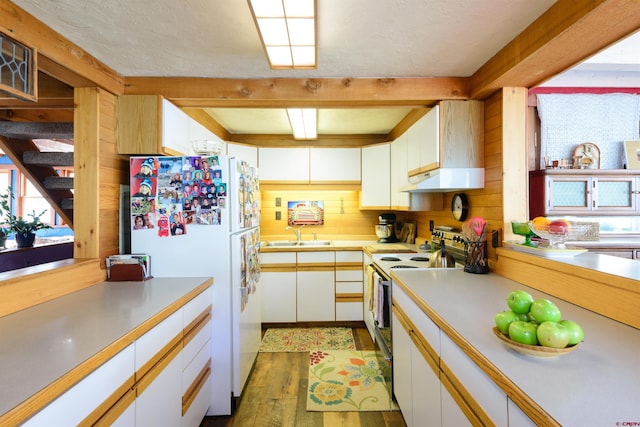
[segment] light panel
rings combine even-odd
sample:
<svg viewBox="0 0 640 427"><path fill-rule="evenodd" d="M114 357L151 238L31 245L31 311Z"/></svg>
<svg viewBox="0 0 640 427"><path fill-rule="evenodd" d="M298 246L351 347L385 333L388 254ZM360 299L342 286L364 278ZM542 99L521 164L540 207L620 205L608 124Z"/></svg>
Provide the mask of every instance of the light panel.
<svg viewBox="0 0 640 427"><path fill-rule="evenodd" d="M317 43L316 0L247 0L259 33L262 44L272 69L315 69L317 65Z"/></svg>
<svg viewBox="0 0 640 427"><path fill-rule="evenodd" d="M288 108L287 112L293 133L295 139L308 140L317 139L317 110L313 108Z"/></svg>

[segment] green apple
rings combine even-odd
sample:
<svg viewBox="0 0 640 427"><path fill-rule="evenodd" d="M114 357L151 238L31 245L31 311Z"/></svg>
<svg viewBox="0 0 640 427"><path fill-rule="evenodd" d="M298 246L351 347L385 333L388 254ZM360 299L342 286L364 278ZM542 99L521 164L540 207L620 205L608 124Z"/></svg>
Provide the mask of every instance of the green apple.
<svg viewBox="0 0 640 427"><path fill-rule="evenodd" d="M569 330L560 323L552 321L544 321L537 327L537 338L539 343L545 347L560 348L564 348L568 345L570 337Z"/></svg>
<svg viewBox="0 0 640 427"><path fill-rule="evenodd" d="M510 339L516 342L524 344L533 345L538 345L537 336L537 325L528 322L522 321L512 321L509 326L509 330L508 330Z"/></svg>
<svg viewBox="0 0 640 427"><path fill-rule="evenodd" d="M537 299L531 304L530 308L530 312L534 319L539 323L547 321L558 322L562 319L560 310L554 303L546 299Z"/></svg>
<svg viewBox="0 0 640 427"><path fill-rule="evenodd" d="M514 321L519 320L519 315L510 310L500 312L495 315L495 322L496 326L502 334L508 335L509 324Z"/></svg>
<svg viewBox="0 0 640 427"><path fill-rule="evenodd" d="M562 320L558 323L562 325L569 331L569 340L568 345L570 346L575 345L584 340L584 331L582 327L576 322L571 320Z"/></svg>
<svg viewBox="0 0 640 427"><path fill-rule="evenodd" d="M525 314L530 311L530 306L534 300L532 296L528 293L524 291L520 290L516 290L509 293L506 300L509 307L514 313L521 314Z"/></svg>

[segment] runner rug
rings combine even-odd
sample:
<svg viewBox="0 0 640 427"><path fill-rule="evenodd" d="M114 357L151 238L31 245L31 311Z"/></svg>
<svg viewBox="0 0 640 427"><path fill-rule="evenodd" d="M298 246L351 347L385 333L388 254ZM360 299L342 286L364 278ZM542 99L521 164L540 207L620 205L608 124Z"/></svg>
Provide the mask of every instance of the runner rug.
<svg viewBox="0 0 640 427"><path fill-rule="evenodd" d="M389 381L391 374L391 366L383 362L384 366L379 366L375 351L315 351L310 353L309 382L307 405L307 411L385 411L398 409L390 395L385 378Z"/></svg>
<svg viewBox="0 0 640 427"><path fill-rule="evenodd" d="M317 350L355 350L355 345L351 328L337 327L316 327L312 328L268 328L262 340L259 350L261 352L307 352Z"/></svg>

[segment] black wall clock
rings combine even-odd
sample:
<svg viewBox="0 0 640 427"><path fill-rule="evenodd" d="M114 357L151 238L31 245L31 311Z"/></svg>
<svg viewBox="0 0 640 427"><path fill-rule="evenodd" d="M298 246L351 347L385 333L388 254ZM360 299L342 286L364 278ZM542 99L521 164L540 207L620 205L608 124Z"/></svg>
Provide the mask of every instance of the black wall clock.
<svg viewBox="0 0 640 427"><path fill-rule="evenodd" d="M455 193L452 199L451 206L451 211L454 218L459 221L464 221L468 214L468 201L466 195L463 193Z"/></svg>

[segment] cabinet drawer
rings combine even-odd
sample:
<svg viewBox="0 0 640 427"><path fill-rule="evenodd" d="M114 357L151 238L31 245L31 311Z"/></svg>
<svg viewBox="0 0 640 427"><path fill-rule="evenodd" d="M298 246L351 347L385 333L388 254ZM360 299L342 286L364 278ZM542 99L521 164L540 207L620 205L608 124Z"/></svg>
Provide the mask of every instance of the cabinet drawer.
<svg viewBox="0 0 640 427"><path fill-rule="evenodd" d="M182 382L182 394L183 396L196 381L199 375L204 369L210 365L211 353L211 343L208 339L203 346L190 363L183 369Z"/></svg>
<svg viewBox="0 0 640 427"><path fill-rule="evenodd" d="M360 280L360 282L336 282L336 294L363 294L363 284Z"/></svg>
<svg viewBox="0 0 640 427"><path fill-rule="evenodd" d="M447 367L460 382L490 419L498 426L508 425L507 408L507 396L452 340L446 335L442 333L441 340L441 368L448 377ZM476 415L479 415L476 409Z"/></svg>
<svg viewBox="0 0 640 427"><path fill-rule="evenodd" d="M84 420L97 408L105 402L104 412L119 399L126 389L133 387L134 363L134 348L133 344L124 349L51 403L26 422L24 426L50 426L77 425ZM87 419L88 424L92 424L104 413L96 413L93 420ZM107 402L110 397L114 397L113 402ZM120 393L115 393L117 389L121 389Z"/></svg>
<svg viewBox="0 0 640 427"><path fill-rule="evenodd" d="M210 307L212 304L212 290L213 289L209 288L204 291L198 295L186 304L183 309L183 324L185 328L188 326L205 311L210 311Z"/></svg>
<svg viewBox="0 0 640 427"><path fill-rule="evenodd" d="M362 269L356 270L344 270L336 269L336 281L358 281L363 282L363 273Z"/></svg>
<svg viewBox="0 0 640 427"><path fill-rule="evenodd" d="M196 355L210 339L212 335L211 330L211 320L205 320L195 328L190 335L185 336L184 348L182 353L183 361L183 369L188 366Z"/></svg>
<svg viewBox="0 0 640 427"><path fill-rule="evenodd" d="M316 252L297 252L297 263L300 264L308 263L312 264L317 263L335 263L335 253L332 251L320 251Z"/></svg>
<svg viewBox="0 0 640 427"><path fill-rule="evenodd" d="M137 379L144 375L164 354L163 350L166 346L165 353L175 342L174 337L182 338L183 322L183 311L179 309L156 326L139 338L135 343L135 366Z"/></svg>
<svg viewBox="0 0 640 427"><path fill-rule="evenodd" d="M336 321L359 321L363 320L363 302L336 302Z"/></svg>
<svg viewBox="0 0 640 427"><path fill-rule="evenodd" d="M343 263L358 263L362 264L363 260L363 255L361 251L335 251L336 264Z"/></svg>
<svg viewBox="0 0 640 427"><path fill-rule="evenodd" d="M291 264L295 265L296 261L296 252L267 252L265 253L260 253L260 263L264 265L269 264Z"/></svg>
<svg viewBox="0 0 640 427"><path fill-rule="evenodd" d="M402 310L406 313L408 318L414 323L418 330L428 342L436 353L434 357L440 355L440 330L438 327L406 293L399 286L393 286L392 291L392 297L399 305Z"/></svg>

